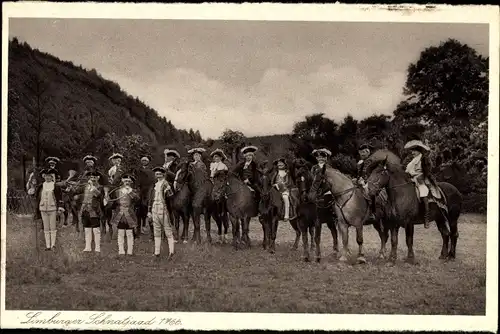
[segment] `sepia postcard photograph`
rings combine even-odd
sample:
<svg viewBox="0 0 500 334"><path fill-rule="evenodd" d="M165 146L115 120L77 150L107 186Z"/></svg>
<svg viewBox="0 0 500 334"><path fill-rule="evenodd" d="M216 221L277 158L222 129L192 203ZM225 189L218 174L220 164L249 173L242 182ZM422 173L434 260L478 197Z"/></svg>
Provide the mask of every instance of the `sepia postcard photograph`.
<svg viewBox="0 0 500 334"><path fill-rule="evenodd" d="M496 330L498 308L498 148L499 14L496 6L431 6L256 4L127 4L126 3L3 3L2 51L1 274L1 328L125 329L424 330Z"/></svg>

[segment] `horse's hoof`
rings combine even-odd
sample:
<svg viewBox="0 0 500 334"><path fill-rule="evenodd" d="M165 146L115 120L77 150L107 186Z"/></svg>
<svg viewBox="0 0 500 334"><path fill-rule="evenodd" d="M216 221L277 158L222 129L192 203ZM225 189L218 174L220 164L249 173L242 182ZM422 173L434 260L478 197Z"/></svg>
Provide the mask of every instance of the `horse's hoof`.
<svg viewBox="0 0 500 334"><path fill-rule="evenodd" d="M360 264L366 264L367 262L364 256L359 256L357 259L357 263Z"/></svg>
<svg viewBox="0 0 500 334"><path fill-rule="evenodd" d="M439 257L440 260L447 260L448 256L448 255L441 254Z"/></svg>
<svg viewBox="0 0 500 334"><path fill-rule="evenodd" d="M418 263L415 259L414 257L408 257L405 259L405 263L407 263L413 265L417 265Z"/></svg>
<svg viewBox="0 0 500 334"><path fill-rule="evenodd" d="M456 260L455 256L451 255L448 255L446 259L448 261L452 262Z"/></svg>
<svg viewBox="0 0 500 334"><path fill-rule="evenodd" d="M383 260L385 259L385 254L383 253L379 253L378 259Z"/></svg>

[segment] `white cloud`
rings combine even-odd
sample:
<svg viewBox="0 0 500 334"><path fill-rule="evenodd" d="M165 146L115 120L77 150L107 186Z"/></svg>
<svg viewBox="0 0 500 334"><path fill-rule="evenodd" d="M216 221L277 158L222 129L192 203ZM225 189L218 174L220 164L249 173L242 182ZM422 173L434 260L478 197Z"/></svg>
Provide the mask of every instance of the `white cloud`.
<svg viewBox="0 0 500 334"><path fill-rule="evenodd" d="M248 136L291 132L294 123L303 119L306 115L316 112L322 112L339 122L349 113L359 120L375 113L390 114L401 99L401 91L406 75L400 72L388 73L386 77L379 80L377 86L371 84L372 80L355 67L336 68L331 64L325 64L315 71L305 75L300 75L281 69L271 68L265 71L257 84L251 87L232 86L208 77L203 73L188 68L179 68L162 72L153 77L133 80L114 73L104 74L108 78L115 80L129 93L140 98L172 122L176 127L199 129L204 137L217 138L225 128L240 130Z"/></svg>

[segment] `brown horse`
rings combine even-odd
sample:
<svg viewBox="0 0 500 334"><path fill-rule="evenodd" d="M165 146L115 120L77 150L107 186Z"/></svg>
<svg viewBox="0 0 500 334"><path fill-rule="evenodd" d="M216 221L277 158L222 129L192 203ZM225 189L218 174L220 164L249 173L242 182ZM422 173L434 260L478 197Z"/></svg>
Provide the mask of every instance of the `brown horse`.
<svg viewBox="0 0 500 334"><path fill-rule="evenodd" d="M175 229L174 236L178 242L182 240L183 243L187 243L189 230L189 220L192 212L191 201L191 191L189 187L189 161L181 161L178 166L176 174L172 176L168 175L168 180L173 181L174 187L174 195L170 197L168 203ZM183 223L183 228L182 235L179 234L180 222L181 218Z"/></svg>
<svg viewBox="0 0 500 334"><path fill-rule="evenodd" d="M251 244L249 236L249 225L251 218L258 216L257 204L251 190L239 179L237 175L229 171L215 173L214 182L214 192L220 193L224 192L226 197L226 205L232 225L233 242L233 246L235 249L239 249L241 244L243 244L250 248ZM240 223L242 228L242 232L240 235Z"/></svg>
<svg viewBox="0 0 500 334"><path fill-rule="evenodd" d="M397 258L398 233L400 227L404 227L408 252L407 261L411 263L415 262L413 247L414 225L424 223L422 206L416 192L415 185L410 179L400 163L389 162L387 158L395 154L388 151L385 158L374 159L367 168L368 177L368 195L373 195L385 188L391 208L386 225L390 228L391 236L391 253L390 260L393 264ZM443 242L440 259L456 259L456 246L458 238L458 219L461 212L462 196L455 186L445 182L436 183L444 195L446 202L446 211L438 207L435 202L429 201L430 219L435 221L442 236ZM449 231L447 224L449 222Z"/></svg>

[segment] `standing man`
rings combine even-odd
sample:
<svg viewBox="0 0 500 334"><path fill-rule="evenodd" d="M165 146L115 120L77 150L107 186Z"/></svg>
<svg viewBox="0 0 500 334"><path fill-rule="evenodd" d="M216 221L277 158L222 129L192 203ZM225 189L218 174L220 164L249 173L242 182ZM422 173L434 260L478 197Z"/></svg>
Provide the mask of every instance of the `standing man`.
<svg viewBox="0 0 500 334"><path fill-rule="evenodd" d="M140 197L140 203L138 207L138 216L141 233L144 234L145 232L145 225L147 220L148 208L148 198L149 192L154 182L154 173L150 166L151 157L146 155L141 158L141 166L137 173L138 175L138 185ZM150 234L152 240L153 238L153 231L150 224Z"/></svg>
<svg viewBox="0 0 500 334"><path fill-rule="evenodd" d="M173 194L173 191L170 184L165 178L166 169L162 167L157 167L153 169L156 178L156 182L150 190L148 208L148 218L153 221L154 241L155 247L154 252L154 256L159 257L161 248L162 234L163 230L168 240L169 254L168 259L171 259L174 253L174 241L172 224L167 205L167 198Z"/></svg>

